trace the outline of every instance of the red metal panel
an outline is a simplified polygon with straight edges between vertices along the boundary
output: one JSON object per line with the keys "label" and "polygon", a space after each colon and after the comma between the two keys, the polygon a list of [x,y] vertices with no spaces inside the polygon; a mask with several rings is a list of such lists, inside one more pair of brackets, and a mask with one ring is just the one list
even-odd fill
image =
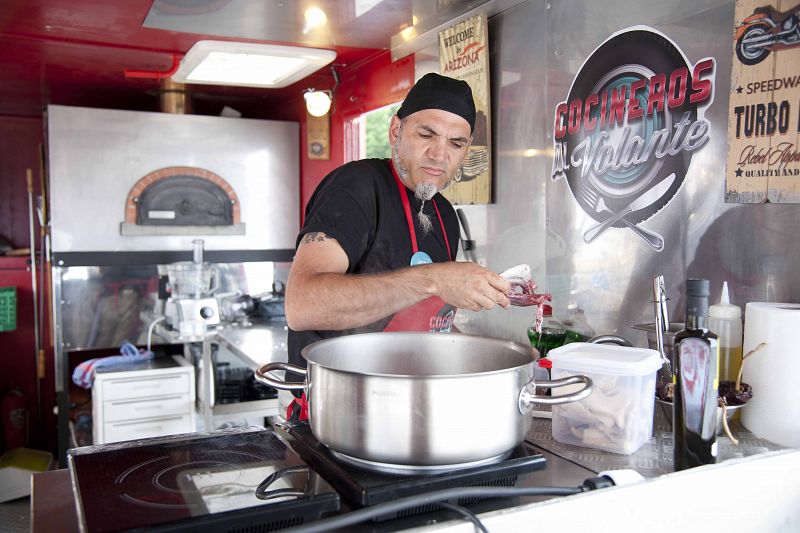
{"label": "red metal panel", "polygon": [[[11,241],[12,245],[17,248],[29,248],[30,240],[28,199],[26,177],[26,168],[33,170],[34,181],[34,195],[39,195],[40,155],[39,149],[43,136],[41,118],[0,117],[0,235]],[[38,223],[35,229],[38,240]]]}
{"label": "red metal panel", "polygon": [[[306,205],[316,187],[326,174],[344,163],[344,122],[361,114],[402,100],[414,83],[414,57],[410,56],[392,63],[389,50],[375,54],[370,60],[344,70],[334,96],[334,105],[331,116],[330,160],[311,160],[307,158],[306,122],[304,117],[301,126],[301,212],[303,214]],[[302,98],[298,102],[302,107]],[[334,88],[330,86],[317,88]]]}
{"label": "red metal panel", "polygon": [[[21,388],[28,412],[28,446],[41,449],[55,450],[55,437],[56,419],[52,412],[55,402],[53,352],[50,346],[49,324],[45,323],[41,326],[46,339],[45,345],[46,363],[45,378],[41,381],[42,407],[41,412],[36,403],[36,368],[33,299],[29,258],[19,257],[0,257],[0,286],[13,286],[17,288],[17,330],[9,332],[0,332],[0,365],[2,372],[0,382],[0,393],[11,387]],[[43,283],[37,279],[38,288],[42,289]],[[40,423],[36,424],[40,411],[42,419]]]}

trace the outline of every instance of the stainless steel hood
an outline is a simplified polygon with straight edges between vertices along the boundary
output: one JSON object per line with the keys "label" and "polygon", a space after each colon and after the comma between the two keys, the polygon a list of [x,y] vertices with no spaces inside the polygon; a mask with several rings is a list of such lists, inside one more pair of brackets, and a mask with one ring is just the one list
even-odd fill
{"label": "stainless steel hood", "polygon": [[[203,238],[208,251],[292,250],[299,227],[299,128],[298,123],[201,116],[48,106],[48,155],[52,217],[52,250],[54,254],[93,252],[139,252],[190,251],[192,239]],[[131,191],[163,168],[197,169],[232,189],[231,198],[238,199],[238,231],[227,232],[212,228],[196,231],[124,232],[121,227],[131,220],[127,206]]]}

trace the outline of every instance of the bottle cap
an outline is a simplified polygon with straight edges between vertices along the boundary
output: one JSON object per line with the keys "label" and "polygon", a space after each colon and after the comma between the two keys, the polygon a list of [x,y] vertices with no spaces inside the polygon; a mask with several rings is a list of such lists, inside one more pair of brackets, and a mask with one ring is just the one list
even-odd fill
{"label": "bottle cap", "polygon": [[709,296],[710,292],[710,285],[709,280],[705,279],[699,279],[691,278],[687,280],[687,295],[690,296],[705,297]]}
{"label": "bottle cap", "polygon": [[697,317],[706,317],[708,312],[709,280],[705,279],[688,279],[686,288],[687,298],[686,310],[687,320],[689,315]]}
{"label": "bottle cap", "polygon": [[730,303],[727,281],[724,281],[719,303],[709,306],[708,317],[727,319],[741,319],[741,307],[731,304]]}

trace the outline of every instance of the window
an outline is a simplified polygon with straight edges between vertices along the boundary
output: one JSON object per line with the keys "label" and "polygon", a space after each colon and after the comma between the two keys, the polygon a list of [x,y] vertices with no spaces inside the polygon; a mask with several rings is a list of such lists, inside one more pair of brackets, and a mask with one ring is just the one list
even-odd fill
{"label": "window", "polygon": [[345,157],[346,161],[350,161],[367,158],[389,158],[391,154],[391,148],[388,137],[388,132],[391,118],[397,111],[401,104],[395,103],[363,114],[348,122],[345,133],[346,152]]}

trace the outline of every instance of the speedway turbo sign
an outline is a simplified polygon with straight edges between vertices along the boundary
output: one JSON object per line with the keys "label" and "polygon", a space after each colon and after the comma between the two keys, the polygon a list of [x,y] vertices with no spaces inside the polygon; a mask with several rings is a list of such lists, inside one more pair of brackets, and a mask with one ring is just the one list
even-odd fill
{"label": "speedway turbo sign", "polygon": [[584,233],[584,241],[590,243],[611,227],[631,229],[657,252],[665,248],[662,236],[638,225],[664,207],[681,187],[695,153],[709,142],[710,124],[704,117],[704,111],[713,101],[715,85],[715,59],[709,56],[692,64],[674,42],[661,33],[647,27],[637,26],[614,34],[597,48],[586,60],[576,75],[565,99],[555,108],[553,180],[565,179],[578,205],[597,222]]}
{"label": "speedway turbo sign", "polygon": [[728,128],[728,152],[725,201],[733,203],[800,203],[800,1],[778,1],[776,6],[763,0],[740,0],[736,2]]}

